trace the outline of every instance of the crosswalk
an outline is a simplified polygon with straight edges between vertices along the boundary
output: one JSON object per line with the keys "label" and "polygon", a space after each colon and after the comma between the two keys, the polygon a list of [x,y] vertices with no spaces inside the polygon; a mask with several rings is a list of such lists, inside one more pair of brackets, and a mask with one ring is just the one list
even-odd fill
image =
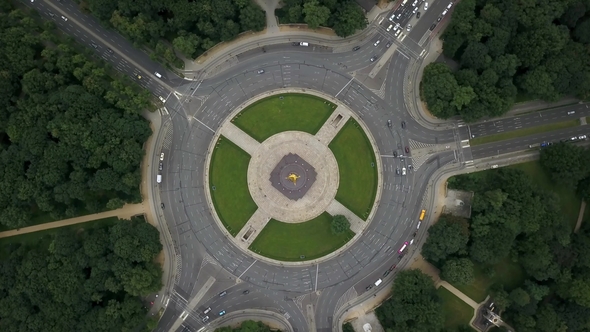
{"label": "crosswalk", "polygon": [[417,141],[410,139],[409,140],[409,145],[412,150],[417,149],[433,147],[436,145],[434,144],[430,144]]}
{"label": "crosswalk", "polygon": [[166,129],[165,135],[163,143],[163,149],[170,150],[172,144],[173,134],[173,127],[170,125],[168,125]]}

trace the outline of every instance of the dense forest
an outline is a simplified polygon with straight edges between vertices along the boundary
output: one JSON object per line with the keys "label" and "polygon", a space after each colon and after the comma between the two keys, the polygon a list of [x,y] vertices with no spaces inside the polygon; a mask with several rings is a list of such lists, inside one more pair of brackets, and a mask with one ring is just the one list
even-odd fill
{"label": "dense forest", "polygon": [[[422,250],[423,257],[441,268],[441,277],[453,284],[470,284],[474,279],[474,265],[484,266],[489,276],[494,273],[493,265],[508,259],[518,264],[524,272],[525,278],[521,286],[508,288],[501,284],[492,285],[491,295],[497,307],[503,310],[502,318],[519,332],[589,331],[590,325],[590,262],[590,225],[586,222],[577,233],[571,233],[571,227],[564,219],[558,197],[553,193],[542,190],[522,171],[514,169],[499,169],[453,177],[449,182],[449,187],[473,191],[472,215],[470,220],[445,214],[428,230],[429,236]],[[541,165],[551,176],[564,181],[560,177],[564,172],[559,167],[562,157],[573,163],[576,157],[589,159],[586,151],[572,145],[558,144],[541,151]],[[590,163],[586,162],[582,167],[586,170],[582,172],[573,165],[572,174],[568,174],[569,182],[573,188],[590,174]]]}
{"label": "dense forest", "polygon": [[283,0],[283,7],[277,10],[276,14],[279,18],[280,24],[297,23],[306,23],[310,28],[315,29],[321,26],[333,28],[336,34],[341,37],[345,37],[353,34],[357,31],[363,29],[367,26],[368,22],[362,9],[354,0]]}
{"label": "dense forest", "polygon": [[140,202],[139,186],[141,181],[140,163],[144,154],[143,144],[151,134],[150,124],[138,114],[151,105],[151,95],[123,78],[112,78],[114,72],[92,59],[69,40],[60,40],[51,21],[41,26],[25,12],[19,10],[11,11],[6,2],[0,5],[0,131],[0,224],[9,228],[17,228],[30,224],[32,217],[47,216],[58,219],[120,207],[126,202]]}
{"label": "dense forest", "polygon": [[155,58],[163,59],[172,64],[177,64],[176,56],[171,46],[188,58],[194,58],[220,42],[230,40],[236,37],[239,33],[250,30],[257,31],[263,30],[266,24],[265,12],[251,0],[197,0],[193,1],[179,0],[157,1],[109,0],[87,0],[81,4],[107,26],[112,26],[138,46],[145,45],[151,49]]}
{"label": "dense forest", "polygon": [[525,1],[503,0],[462,0],[456,5],[449,25],[442,37],[444,55],[453,59],[458,63],[459,68],[455,71],[443,63],[432,63],[425,68],[421,85],[421,95],[431,113],[439,118],[448,118],[459,114],[468,123],[484,117],[493,117],[501,115],[508,111],[518,99],[541,99],[554,102],[565,96],[575,96],[582,99],[590,99],[590,0],[545,0]]}
{"label": "dense forest", "polygon": [[[258,322],[250,320],[241,323],[240,327],[236,328],[226,327],[222,327],[215,330],[215,332],[270,332],[271,330],[268,326],[259,321]],[[275,331],[277,330],[272,330]]]}
{"label": "dense forest", "polygon": [[54,332],[75,331],[79,332],[150,331],[156,321],[147,320],[147,308],[140,298],[160,289],[162,270],[153,260],[162,249],[157,229],[145,222],[143,218],[133,218],[133,221],[122,220],[113,226],[75,233],[63,231],[56,234],[49,244],[30,248],[16,245],[8,248],[8,256],[0,261],[0,330],[4,332]]}

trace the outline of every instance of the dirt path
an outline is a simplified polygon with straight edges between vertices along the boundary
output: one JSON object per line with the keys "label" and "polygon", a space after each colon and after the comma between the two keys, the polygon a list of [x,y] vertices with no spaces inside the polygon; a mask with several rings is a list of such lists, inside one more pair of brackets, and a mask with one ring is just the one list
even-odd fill
{"label": "dirt path", "polygon": [[586,206],[586,202],[584,201],[582,201],[580,208],[578,219],[575,227],[574,232],[578,232],[579,228],[580,229],[584,216]]}
{"label": "dirt path", "polygon": [[108,211],[100,213],[87,215],[74,218],[57,221],[23,228],[19,229],[0,232],[0,238],[15,236],[34,232],[66,226],[112,217],[117,217],[121,219],[129,219],[133,216],[146,213],[143,203],[140,204],[127,204],[120,209]]}

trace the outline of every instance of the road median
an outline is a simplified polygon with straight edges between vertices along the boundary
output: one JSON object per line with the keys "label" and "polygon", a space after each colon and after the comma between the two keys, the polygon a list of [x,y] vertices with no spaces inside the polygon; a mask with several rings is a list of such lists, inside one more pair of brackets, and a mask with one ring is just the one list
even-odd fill
{"label": "road median", "polygon": [[579,119],[578,119],[554,123],[528,128],[519,129],[511,131],[494,134],[480,137],[474,138],[470,140],[470,145],[475,146],[499,141],[522,137],[540,133],[578,126],[580,125]]}

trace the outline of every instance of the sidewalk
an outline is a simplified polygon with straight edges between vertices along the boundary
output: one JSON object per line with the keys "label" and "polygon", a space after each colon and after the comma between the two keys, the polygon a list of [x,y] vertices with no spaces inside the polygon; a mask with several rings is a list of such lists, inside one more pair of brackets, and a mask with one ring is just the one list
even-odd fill
{"label": "sidewalk", "polygon": [[144,214],[146,209],[143,203],[138,204],[127,204],[121,208],[116,210],[107,211],[100,213],[93,214],[57,221],[23,228],[19,229],[0,232],[0,238],[10,237],[44,230],[62,227],[91,221],[101,219],[113,217],[117,217],[121,219],[129,219],[134,216]]}

